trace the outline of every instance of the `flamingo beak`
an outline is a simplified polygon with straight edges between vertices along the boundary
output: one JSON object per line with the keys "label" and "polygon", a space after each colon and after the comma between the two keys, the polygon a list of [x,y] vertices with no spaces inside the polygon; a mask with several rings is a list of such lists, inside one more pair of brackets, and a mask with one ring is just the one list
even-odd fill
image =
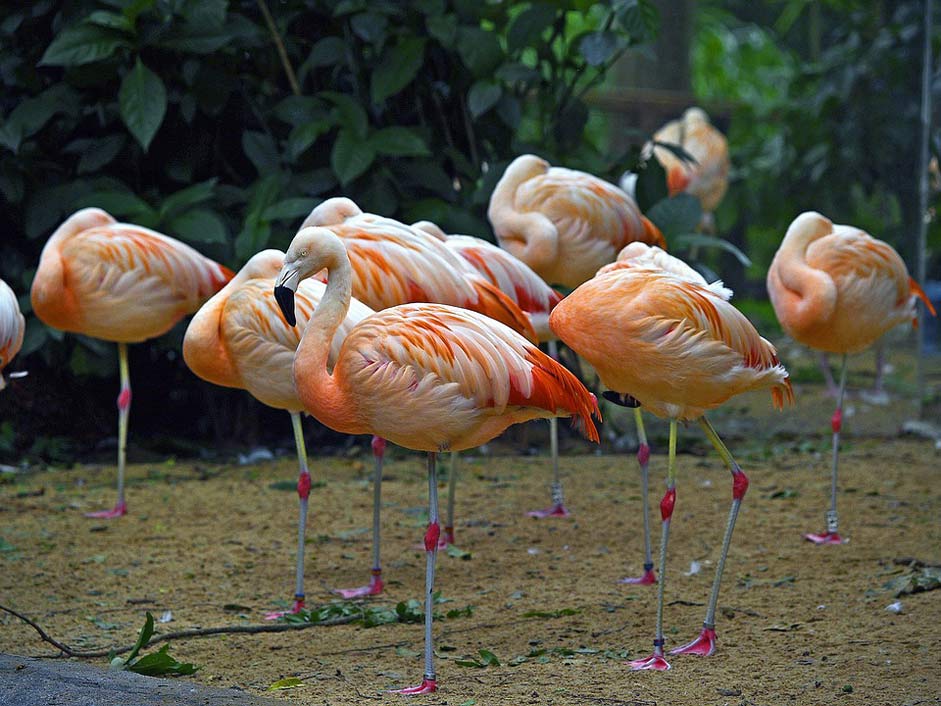
{"label": "flamingo beak", "polygon": [[290,326],[296,326],[296,320],[294,300],[294,294],[299,284],[299,272],[284,266],[275,281],[274,294],[277,302],[285,319]]}

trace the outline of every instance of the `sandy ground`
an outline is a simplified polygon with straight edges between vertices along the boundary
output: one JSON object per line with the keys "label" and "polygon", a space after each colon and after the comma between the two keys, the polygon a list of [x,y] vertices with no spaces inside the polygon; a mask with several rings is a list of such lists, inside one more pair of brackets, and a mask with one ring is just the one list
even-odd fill
{"label": "sandy ground", "polygon": [[[578,443],[561,459],[572,518],[539,520],[524,517],[525,510],[546,505],[550,464],[547,456],[468,456],[458,491],[457,543],[471,558],[439,557],[438,587],[449,601],[442,609],[473,607],[473,614],[436,623],[440,691],[419,704],[900,704],[941,703],[941,590],[903,596],[901,615],[885,610],[896,598],[884,585],[912,571],[909,560],[941,564],[939,456],[931,440],[898,437],[899,420],[911,410],[902,402],[880,408],[851,397],[839,500],[846,546],[816,547],[801,540],[801,532],[822,529],[829,484],[829,401],[805,385],[793,413],[770,416],[766,395],[730,404],[714,421],[752,480],[738,524],[719,602],[719,650],[713,658],[675,657],[669,673],[630,672],[624,661],[651,652],[657,589],[617,584],[623,575],[639,573],[642,561],[639,478],[629,437],[623,453],[590,454]],[[251,467],[168,461],[129,467],[129,516],[115,521],[86,520],[81,512],[112,504],[114,467],[85,466],[20,474],[0,488],[0,602],[32,617],[57,638],[79,649],[132,642],[147,610],[174,615],[160,630],[255,623],[292,593],[296,511],[295,463],[287,457]],[[399,624],[370,628],[349,624],[281,634],[231,635],[172,642],[171,655],[202,665],[197,682],[261,693],[282,677],[299,676],[305,685],[274,695],[297,704],[400,703],[382,690],[417,682],[421,672],[422,627]],[[665,616],[668,647],[692,638],[701,624],[730,499],[729,476],[695,425],[682,432],[678,497],[670,543]],[[370,559],[371,457],[320,459],[312,452],[313,490],[307,561],[309,602],[330,601],[329,588],[365,582]],[[396,449],[385,474],[383,527],[387,591],[373,603],[389,605],[422,595],[424,556],[415,547],[423,534],[426,491],[423,459]],[[29,627],[4,614],[0,618],[0,651],[35,656],[56,654]],[[664,425],[652,425],[651,501],[658,502],[666,467]],[[492,650],[502,665],[475,669],[456,662]],[[539,444],[545,424],[529,429],[529,443]],[[610,425],[630,429],[629,418],[614,414]],[[703,568],[689,575],[694,560]]]}

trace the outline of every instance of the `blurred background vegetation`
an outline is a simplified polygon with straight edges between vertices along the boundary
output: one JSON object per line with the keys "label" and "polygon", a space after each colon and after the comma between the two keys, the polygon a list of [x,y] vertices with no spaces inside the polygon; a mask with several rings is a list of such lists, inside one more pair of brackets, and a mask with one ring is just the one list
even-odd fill
{"label": "blurred background vegetation", "polygon": [[[28,292],[43,243],[58,223],[79,207],[91,205],[183,240],[234,269],[262,247],[286,247],[298,223],[321,199],[343,193],[367,209],[404,220],[433,219],[447,230],[493,239],[484,215],[491,190],[506,164],[520,152],[537,152],[556,164],[592,171],[612,181],[638,165],[640,148],[652,132],[693,104],[703,105],[730,138],[733,183],[716,216],[718,234],[750,255],[751,266],[718,249],[702,255],[702,263],[738,291],[737,302],[766,334],[776,328],[762,285],[767,265],[789,222],[802,210],[817,209],[838,222],[851,222],[894,244],[913,268],[918,216],[919,105],[924,1],[828,0],[642,0],[495,2],[476,0],[104,0],[61,3],[41,0],[0,10],[0,178],[1,276],[17,292],[28,323],[25,344],[13,368],[31,371],[0,397],[0,459],[59,462],[113,450],[116,359],[114,345],[48,329],[30,314]],[[289,443],[283,413],[265,409],[243,392],[215,388],[190,375],[178,354],[186,321],[165,337],[130,349],[134,392],[130,444],[162,454],[187,454],[264,443]],[[645,209],[666,196],[661,172],[652,166],[642,172],[639,200]],[[669,237],[690,229],[699,219],[680,202],[663,225]],[[941,231],[932,223],[929,246],[937,254]],[[348,443],[318,430],[316,443]],[[931,152],[941,152],[941,132],[934,132]]]}

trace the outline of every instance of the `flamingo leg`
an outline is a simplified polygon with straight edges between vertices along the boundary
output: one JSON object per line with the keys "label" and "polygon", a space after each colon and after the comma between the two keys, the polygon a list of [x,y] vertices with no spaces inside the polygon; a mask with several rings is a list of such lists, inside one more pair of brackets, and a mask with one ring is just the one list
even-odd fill
{"label": "flamingo leg", "polygon": [[116,401],[119,413],[118,438],[118,464],[117,501],[113,509],[86,513],[85,517],[103,519],[110,519],[122,516],[128,512],[125,500],[124,483],[126,460],[126,444],[129,412],[132,396],[130,383],[127,344],[120,341],[118,345],[120,380],[120,391]]}
{"label": "flamingo leg", "polygon": [[827,394],[831,397],[837,397],[838,393],[838,389],[831,371],[828,354],[824,352],[820,352],[819,355],[818,363],[824,378],[827,389]]}
{"label": "flamingo leg", "polygon": [[656,623],[656,635],[654,641],[654,651],[650,656],[628,662],[633,670],[646,670],[650,669],[662,671],[670,669],[670,665],[664,657],[664,647],[665,643],[663,625],[663,613],[665,590],[665,568],[671,518],[675,504],[676,496],[675,486],[676,472],[676,466],[675,462],[676,452],[677,423],[674,418],[670,420],[669,458],[667,488],[660,504],[662,523],[662,533],[659,562],[659,568],[660,578],[658,588],[658,603]]}
{"label": "flamingo leg", "polygon": [[821,534],[809,533],[803,536],[808,540],[816,544],[841,544],[846,541],[838,534],[838,518],[836,505],[837,499],[837,485],[838,459],[840,436],[842,425],[842,414],[844,399],[847,368],[847,355],[844,353],[842,364],[837,408],[831,420],[831,425],[833,433],[832,451],[831,498],[830,508],[826,515],[827,531]]}
{"label": "flamingo leg", "polygon": [[380,552],[381,543],[380,538],[381,494],[381,487],[384,453],[386,445],[385,440],[377,436],[373,436],[371,444],[375,462],[373,490],[374,490],[373,515],[373,562],[369,584],[354,588],[333,590],[335,594],[347,599],[377,595],[383,592],[384,586],[382,575]]}
{"label": "flamingo leg", "polygon": [[[560,475],[558,447],[558,420],[555,416],[549,419],[550,429],[550,445],[553,468],[553,481],[551,487],[551,497],[552,505],[548,508],[527,512],[528,516],[537,518],[554,517],[568,517],[570,513],[565,506],[563,488]],[[558,362],[558,349],[556,340],[551,340],[547,343],[549,355]]]}
{"label": "flamingo leg", "polygon": [[299,503],[298,537],[296,567],[296,577],[294,603],[290,611],[279,611],[271,612],[265,615],[266,620],[274,620],[282,617],[287,614],[296,614],[305,608],[304,578],[304,561],[306,528],[308,512],[308,502],[311,486],[311,477],[309,472],[305,441],[304,442],[301,415],[297,412],[290,412],[291,417],[299,465],[299,473],[297,487]]}
{"label": "flamingo leg", "polygon": [[700,419],[700,424],[732,475],[733,483],[733,497],[723,541],[720,558],[717,567],[702,630],[699,636],[690,642],[671,650],[670,654],[694,654],[706,657],[714,653],[716,644],[715,615],[722,576],[734,528],[743,498],[749,485],[748,479],[732,456],[709,421],[703,415]]}
{"label": "flamingo leg", "polygon": [[424,539],[424,546],[426,553],[425,610],[425,643],[424,658],[425,666],[422,680],[419,685],[396,690],[391,692],[406,695],[420,695],[434,693],[437,689],[437,682],[434,667],[433,637],[432,635],[434,582],[438,544],[440,533],[437,486],[436,455],[433,451],[428,453],[429,522]]}
{"label": "flamingo leg", "polygon": [[447,507],[447,516],[443,534],[439,543],[439,549],[444,549],[450,544],[455,544],[454,523],[454,513],[456,489],[457,476],[460,465],[460,457],[459,452],[451,452],[450,459],[448,492]]}
{"label": "flamingo leg", "polygon": [[653,570],[650,535],[649,507],[648,496],[648,469],[650,453],[650,448],[648,444],[641,412],[639,407],[634,407],[634,413],[639,443],[637,457],[641,472],[641,493],[645,552],[644,571],[643,576],[622,578],[619,583],[642,585],[650,585],[657,582],[656,576]]}

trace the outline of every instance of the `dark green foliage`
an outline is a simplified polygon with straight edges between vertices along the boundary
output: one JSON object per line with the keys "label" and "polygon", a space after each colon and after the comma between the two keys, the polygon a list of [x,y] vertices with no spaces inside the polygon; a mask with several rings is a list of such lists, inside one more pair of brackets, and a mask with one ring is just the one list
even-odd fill
{"label": "dark green foliage", "polygon": [[126,658],[114,656],[110,659],[110,669],[126,670],[149,676],[177,676],[194,674],[200,667],[191,663],[180,663],[168,654],[169,644],[166,644],[156,652],[137,658],[142,648],[147,645],[154,633],[154,620],[151,613],[147,611],[145,622],[140,631],[137,642]]}
{"label": "dark green foliage", "polygon": [[[48,330],[30,314],[27,294],[43,243],[57,224],[78,207],[97,204],[119,218],[166,232],[235,269],[261,248],[286,246],[303,216],[324,197],[343,194],[367,209],[406,220],[433,219],[447,230],[490,237],[484,214],[490,193],[505,164],[521,151],[535,151],[554,162],[614,177],[628,166],[623,156],[600,151],[586,135],[585,91],[599,84],[616,57],[654,37],[658,20],[649,0],[498,3],[433,0],[378,2],[348,0],[268,2],[274,25],[270,28],[255,0],[81,0],[66,4],[45,1],[16,4],[0,23],[2,98],[0,102],[0,186],[4,248],[0,274],[20,295],[27,322],[27,338],[19,363],[35,372],[17,402],[18,451],[27,450],[33,438],[63,427],[38,413],[46,397],[65,408],[78,401],[110,413],[115,359],[112,345]],[[183,367],[178,355],[183,326],[131,356],[145,360],[165,399],[200,413],[196,419],[173,415],[189,436],[255,438],[258,414],[243,397],[205,391]],[[113,425],[109,415],[66,408],[70,419],[89,420],[71,432],[89,442]],[[146,391],[135,388],[134,430],[147,429]],[[109,380],[93,390],[90,375]],[[173,434],[164,417],[154,428]]]}

